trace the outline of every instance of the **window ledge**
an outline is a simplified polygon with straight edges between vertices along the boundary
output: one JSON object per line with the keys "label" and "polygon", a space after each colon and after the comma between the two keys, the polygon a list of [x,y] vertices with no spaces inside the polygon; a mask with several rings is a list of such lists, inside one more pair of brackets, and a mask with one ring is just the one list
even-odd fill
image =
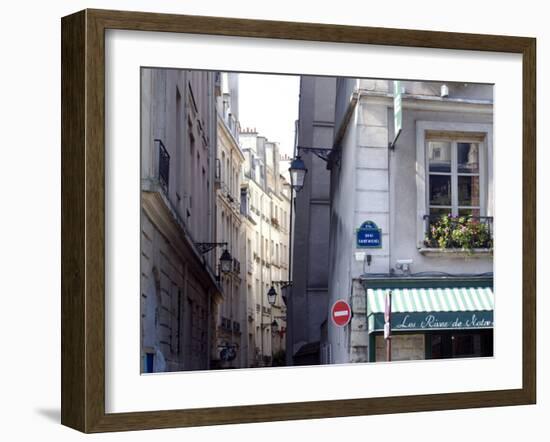
{"label": "window ledge", "polygon": [[466,249],[440,248],[419,248],[419,253],[420,253],[426,256],[440,257],[444,256],[450,258],[483,258],[488,257],[493,255],[493,249],[485,248],[478,248],[470,250]]}

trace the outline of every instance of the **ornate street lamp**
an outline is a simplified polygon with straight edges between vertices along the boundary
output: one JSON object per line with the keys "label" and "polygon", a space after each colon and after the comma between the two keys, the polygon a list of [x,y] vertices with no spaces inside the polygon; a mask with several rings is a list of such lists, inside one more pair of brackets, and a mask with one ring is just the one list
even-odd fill
{"label": "ornate street lamp", "polygon": [[306,169],[305,164],[298,154],[292,161],[289,169],[291,181],[291,185],[292,189],[298,192],[303,188],[304,184],[305,176],[307,172],[307,167]]}
{"label": "ornate street lamp", "polygon": [[225,249],[222,254],[220,258],[220,269],[222,273],[226,274],[231,273],[233,260],[231,255],[227,249]]}
{"label": "ornate street lamp", "polygon": [[274,287],[272,285],[267,294],[269,304],[272,306],[275,305],[277,294],[277,293]]}

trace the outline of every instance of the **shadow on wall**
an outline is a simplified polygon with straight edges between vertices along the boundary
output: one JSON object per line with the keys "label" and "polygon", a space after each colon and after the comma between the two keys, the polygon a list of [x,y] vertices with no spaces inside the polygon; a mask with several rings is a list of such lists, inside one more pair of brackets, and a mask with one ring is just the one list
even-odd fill
{"label": "shadow on wall", "polygon": [[43,417],[48,420],[52,421],[56,423],[60,423],[61,421],[61,412],[59,408],[42,408],[38,409],[35,409],[36,414],[37,414]]}

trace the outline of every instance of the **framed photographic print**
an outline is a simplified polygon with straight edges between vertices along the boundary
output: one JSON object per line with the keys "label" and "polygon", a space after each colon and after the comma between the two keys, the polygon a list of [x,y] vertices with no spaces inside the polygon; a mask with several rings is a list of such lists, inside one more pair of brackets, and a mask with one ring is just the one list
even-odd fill
{"label": "framed photographic print", "polygon": [[530,404],[536,401],[535,38],[96,10],[85,10],[62,19],[62,423],[84,432],[97,432]]}

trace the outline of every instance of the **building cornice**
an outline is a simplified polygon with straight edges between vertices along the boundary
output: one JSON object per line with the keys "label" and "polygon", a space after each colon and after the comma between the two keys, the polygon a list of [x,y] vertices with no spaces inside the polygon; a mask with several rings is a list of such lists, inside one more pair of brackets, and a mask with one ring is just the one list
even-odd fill
{"label": "building cornice", "polygon": [[221,296],[221,290],[212,269],[208,264],[205,258],[198,250],[194,244],[193,238],[165,195],[159,183],[152,179],[142,180],[141,205],[144,214],[152,221],[163,236],[168,239],[175,251],[181,259],[189,263],[194,270],[194,274],[202,283],[211,287]]}
{"label": "building cornice", "polygon": [[[493,102],[489,100],[466,99],[460,98],[445,98],[434,96],[407,94],[403,94],[402,99],[402,105],[404,109],[433,111],[444,112],[458,112],[484,114],[492,114],[493,110]],[[393,108],[393,95],[387,93],[377,92],[370,92],[366,93],[361,91],[359,95],[360,100],[363,100],[373,104],[383,104]]]}
{"label": "building cornice", "polygon": [[217,115],[218,125],[221,129],[224,136],[227,140],[229,140],[232,146],[231,146],[238,154],[240,158],[241,163],[245,161],[245,157],[237,139],[229,129],[226,123],[218,111]]}

